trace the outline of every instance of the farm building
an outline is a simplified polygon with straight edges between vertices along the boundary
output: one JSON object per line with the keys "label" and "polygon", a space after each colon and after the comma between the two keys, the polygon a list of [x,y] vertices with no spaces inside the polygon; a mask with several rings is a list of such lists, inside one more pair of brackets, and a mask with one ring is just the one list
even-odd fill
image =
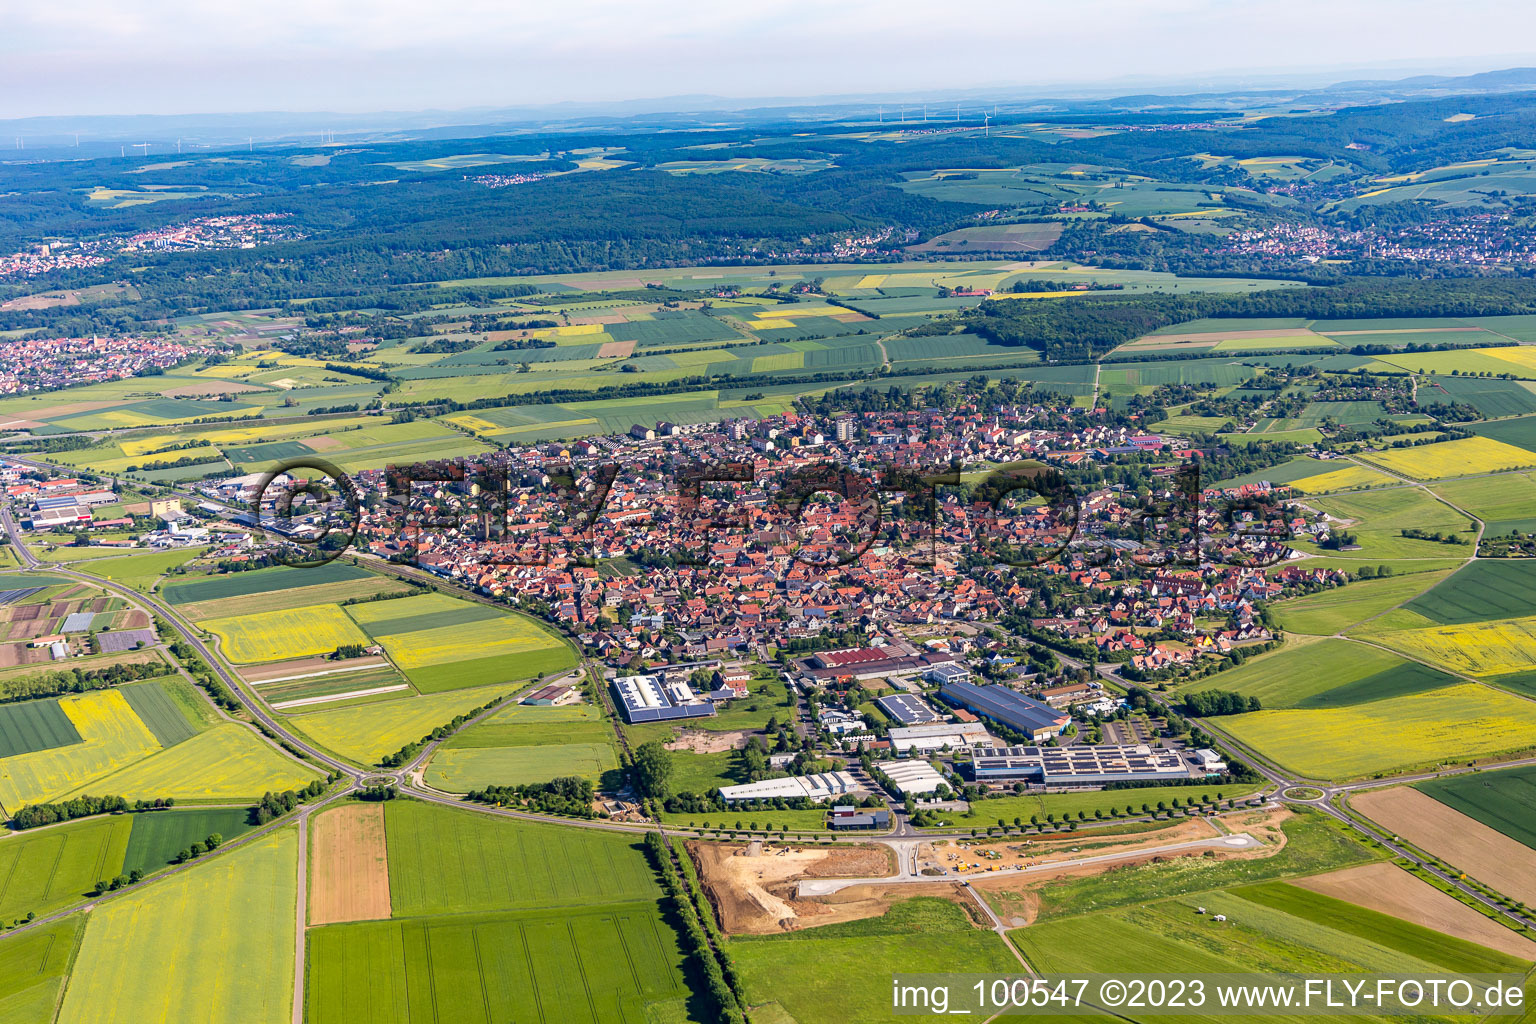
{"label": "farm building", "polygon": [[889,730],[889,738],[893,748],[898,754],[913,753],[922,754],[947,748],[956,749],[981,746],[990,748],[995,742],[982,723],[933,723],[908,727],[897,727]]}
{"label": "farm building", "polygon": [[849,772],[840,771],[805,776],[774,779],[720,788],[722,799],[728,802],[768,799],[807,799],[813,802],[821,802],[840,796],[859,791],[859,784]]}
{"label": "farm building", "polygon": [[1181,755],[1172,751],[1154,750],[1147,745],[1123,746],[1093,746],[1080,744],[1067,747],[1018,746],[975,750],[973,758],[974,778],[979,782],[1024,782],[1055,789],[1087,788],[1122,782],[1145,782],[1189,779],[1195,776]]}
{"label": "farm building", "polygon": [[875,703],[887,716],[905,726],[917,725],[937,721],[940,716],[922,698],[908,694],[898,694],[880,698]]}
{"label": "farm building", "polygon": [[943,697],[954,703],[1039,741],[1060,735],[1070,722],[1070,716],[1043,703],[1024,696],[1011,688],[1001,685],[976,685],[966,681],[945,685],[940,692]]}
{"label": "farm building", "polygon": [[928,762],[920,760],[881,763],[878,767],[903,796],[920,796],[933,793],[939,786],[948,784],[942,775]]}
{"label": "farm building", "polygon": [[550,684],[536,690],[521,701],[523,705],[537,706],[550,706],[568,703],[580,695],[572,686],[560,684]]}
{"label": "farm building", "polygon": [[629,724],[713,716],[716,712],[713,704],[698,697],[685,681],[662,682],[658,677],[646,675],[614,678],[611,688]]}

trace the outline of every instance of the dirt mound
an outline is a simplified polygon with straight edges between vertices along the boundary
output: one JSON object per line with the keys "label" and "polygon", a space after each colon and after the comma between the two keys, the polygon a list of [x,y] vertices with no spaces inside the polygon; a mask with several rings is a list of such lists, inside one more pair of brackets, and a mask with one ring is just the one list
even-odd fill
{"label": "dirt mound", "polygon": [[823,900],[800,899],[796,894],[800,878],[875,877],[897,872],[892,852],[884,846],[843,846],[827,848],[804,848],[765,843],[738,845],[692,842],[685,845],[698,867],[703,885],[720,917],[722,929],[731,934],[767,934],[838,921],[879,915],[897,898],[861,890],[880,888],[921,890],[907,895],[925,894],[942,895],[938,890],[949,887],[927,885],[851,887]]}

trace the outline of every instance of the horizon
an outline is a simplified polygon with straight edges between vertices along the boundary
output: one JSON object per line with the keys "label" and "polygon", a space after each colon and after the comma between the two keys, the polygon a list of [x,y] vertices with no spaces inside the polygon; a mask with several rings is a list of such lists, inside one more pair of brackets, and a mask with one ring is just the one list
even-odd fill
{"label": "horizon", "polygon": [[[31,8],[18,12],[3,44],[1,119],[151,115],[188,116],[266,112],[353,115],[660,103],[698,97],[746,103],[768,99],[797,103],[964,92],[1020,92],[1031,98],[1120,89],[1270,88],[1287,80],[1311,79],[1315,87],[1380,71],[1388,78],[1498,70],[1536,61],[1536,54],[1491,54],[1477,9],[1439,30],[1433,56],[1426,55],[1418,19],[1438,16],[1426,3],[1282,6],[1271,0],[1234,9],[1202,0],[1188,0],[1172,13],[1106,0],[1069,12],[1033,10],[1017,32],[1006,29],[1022,12],[995,5],[946,22],[915,5],[850,5],[832,13],[800,7],[769,16],[719,11],[691,0],[665,18],[588,0],[545,12],[510,12],[473,4],[424,18],[404,8],[385,8],[359,20],[343,9],[281,0],[258,17],[230,12],[212,14],[164,0],[131,14],[78,1],[65,10]],[[1536,27],[1536,13],[1499,11],[1508,39]]]}

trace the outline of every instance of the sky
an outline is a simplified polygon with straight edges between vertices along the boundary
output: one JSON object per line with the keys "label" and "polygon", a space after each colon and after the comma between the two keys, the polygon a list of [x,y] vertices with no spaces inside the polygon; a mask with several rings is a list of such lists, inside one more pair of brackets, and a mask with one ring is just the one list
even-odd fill
{"label": "sky", "polygon": [[909,0],[784,0],[771,4],[702,0],[531,2],[527,0],[261,0],[255,3],[213,3],[206,0],[0,0],[0,119],[45,115],[456,109],[705,94],[732,97],[803,97],[996,87],[1065,86],[1258,74],[1398,67],[1404,73],[1492,69],[1523,63],[1505,52],[1534,37],[1536,4],[1514,0],[1464,0],[1450,8],[1441,0],[978,0],[949,6]]}

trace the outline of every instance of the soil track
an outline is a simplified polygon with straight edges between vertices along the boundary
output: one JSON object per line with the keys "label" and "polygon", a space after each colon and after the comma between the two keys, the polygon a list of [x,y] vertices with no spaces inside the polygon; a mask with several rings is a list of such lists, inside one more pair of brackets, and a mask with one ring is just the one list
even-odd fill
{"label": "soil track", "polygon": [[383,803],[360,803],[346,805],[317,816],[314,821],[309,924],[313,926],[332,923],[390,918],[391,907],[384,822]]}

